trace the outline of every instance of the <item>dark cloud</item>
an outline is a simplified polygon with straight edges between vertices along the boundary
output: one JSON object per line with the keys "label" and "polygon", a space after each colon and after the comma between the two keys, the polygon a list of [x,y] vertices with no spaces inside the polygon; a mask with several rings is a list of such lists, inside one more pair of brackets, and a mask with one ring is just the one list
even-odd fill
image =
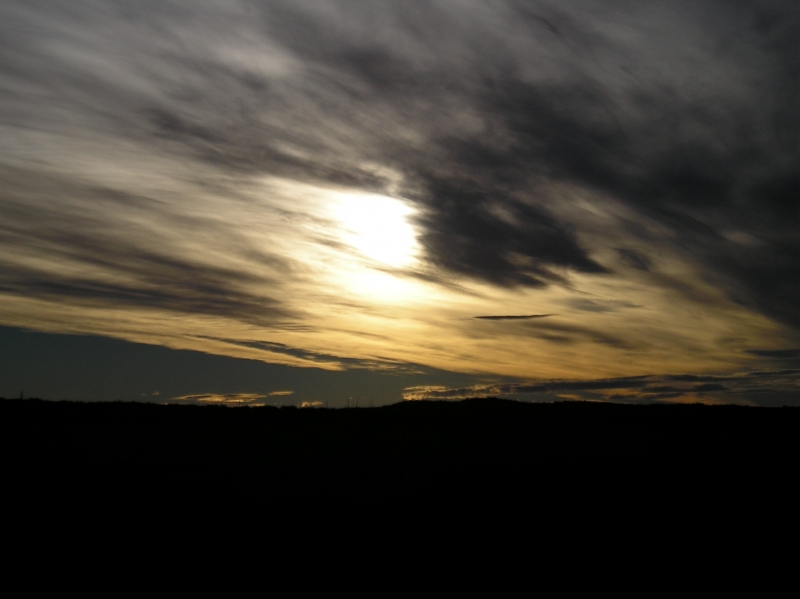
{"label": "dark cloud", "polygon": [[[665,247],[678,254],[735,301],[794,328],[800,327],[800,208],[798,82],[800,75],[800,9],[794,0],[670,2],[466,2],[455,5],[439,2],[243,2],[237,8],[169,2],[139,4],[111,0],[67,9],[59,2],[7,2],[2,10],[0,76],[3,122],[19,130],[58,131],[75,138],[75,130],[135,142],[143,150],[195,165],[198,179],[265,174],[401,194],[419,206],[420,239],[430,264],[453,275],[505,287],[540,287],[568,283],[572,272],[603,276],[613,270],[583,238],[581,226],[565,217],[553,186],[567,184],[622,203],[639,219],[659,224],[663,234],[630,240],[635,247]],[[136,282],[112,285],[77,276],[50,277],[17,266],[3,271],[4,291],[45,296],[106,297],[132,303],[170,304],[212,314],[233,309],[252,314],[257,305],[278,306],[243,292],[242,272],[206,266],[120,241],[82,237],[77,219],[71,231],[59,233],[58,247],[84,252],[82,260],[105,269],[113,262]],[[618,247],[628,243],[610,237],[602,241],[625,264],[647,275],[656,268],[648,252]],[[653,274],[653,283],[682,289],[680,281]],[[44,232],[41,243],[56,245],[56,234]]]}
{"label": "dark cloud", "polygon": [[567,305],[574,309],[585,312],[601,313],[606,312],[614,312],[624,308],[633,308],[640,307],[635,304],[629,302],[614,300],[594,300],[586,298],[573,298],[566,301]]}
{"label": "dark cloud", "polygon": [[772,350],[763,349],[747,350],[746,353],[758,359],[763,364],[782,367],[795,367],[800,366],[800,349],[796,348]]}
{"label": "dark cloud", "polygon": [[425,374],[430,370],[418,365],[377,356],[371,359],[357,359],[299,348],[280,343],[263,341],[246,341],[204,336],[197,336],[198,338],[219,341],[239,346],[265,350],[271,352],[299,358],[314,363],[320,367],[332,367],[338,369],[361,369],[373,371],[380,371],[393,372],[399,374]]}
{"label": "dark cloud", "polygon": [[719,391],[723,391],[728,388],[722,385],[715,383],[706,383],[704,384],[697,385],[692,388],[691,391],[696,392],[704,392]]}
{"label": "dark cloud", "polygon": [[649,271],[651,267],[651,262],[646,256],[638,252],[628,249],[618,248],[617,251],[623,262],[639,270],[645,271]]}
{"label": "dark cloud", "polygon": [[[500,383],[457,388],[435,387],[416,387],[405,390],[408,399],[460,399],[470,397],[503,396],[530,396],[534,398],[539,394],[550,400],[561,394],[579,394],[575,397],[616,401],[657,401],[684,398],[707,398],[715,399],[721,394],[721,400],[727,402],[743,401],[747,402],[754,401],[753,397],[762,394],[771,394],[770,403],[794,405],[800,402],[800,370],[796,369],[744,372],[725,376],[715,375],[652,375],[589,380],[568,379],[531,382]],[[623,390],[625,393],[603,393]]]}
{"label": "dark cloud", "polygon": [[[367,17],[358,17],[335,2],[334,21],[281,5],[273,10],[271,34],[321,72],[334,73],[343,95],[363,109],[361,116],[379,111],[396,126],[420,130],[421,138],[412,148],[383,132],[359,139],[361,149],[375,148],[386,163],[403,170],[411,196],[423,206],[421,239],[432,262],[451,272],[505,286],[541,286],[561,281],[569,271],[601,274],[609,270],[590,256],[570,226],[551,215],[541,181],[567,182],[608,194],[672,230],[677,247],[736,301],[796,327],[800,322],[796,304],[800,245],[795,228],[800,208],[797,95],[800,9],[792,2],[722,3],[710,1],[691,6],[651,2],[632,7],[627,3],[539,3],[534,11],[525,3],[503,2],[485,29],[470,20],[469,7],[463,25],[435,3],[415,3],[413,11],[372,4]],[[624,249],[618,252],[624,262],[644,272],[652,266],[643,253]],[[642,38],[640,42],[617,38],[612,31],[618,20]],[[560,76],[528,74],[540,60],[560,71]],[[448,111],[466,113],[478,122],[473,133]],[[408,40],[402,49],[392,48],[388,38]],[[488,28],[502,22],[507,40]],[[527,20],[509,21],[515,13],[527,15]],[[352,124],[356,115],[336,113]],[[447,23],[451,26],[437,29],[430,23]],[[363,27],[376,26],[375,36]],[[700,63],[689,52],[704,56]],[[652,36],[642,34],[655,25]]]}
{"label": "dark cloud", "polygon": [[[0,247],[7,249],[0,257],[0,292],[32,298],[97,305],[156,308],[173,312],[231,317],[258,324],[276,324],[293,320],[293,310],[278,300],[250,289],[276,282],[291,269],[284,259],[250,247],[238,237],[206,220],[185,215],[163,214],[164,205],[150,198],[117,190],[95,187],[66,177],[15,169],[0,169],[6,184],[0,195]],[[138,226],[114,216],[127,212],[138,216],[145,211],[152,218],[158,214],[172,226],[176,238],[183,232],[203,237],[206,248],[222,243],[227,251],[261,267],[262,274],[254,274],[254,269],[212,264],[201,255],[190,255],[170,238],[156,233],[146,226]],[[30,253],[48,256],[48,261],[15,261],[21,248]],[[263,273],[266,268],[272,275]]]}
{"label": "dark cloud", "polygon": [[429,196],[423,200],[425,207],[424,215],[417,220],[424,228],[420,240],[427,250],[431,261],[446,270],[471,277],[485,280],[498,285],[540,287],[550,283],[564,280],[563,273],[569,270],[591,273],[605,273],[606,269],[591,259],[581,247],[572,233],[543,210],[516,202],[495,190],[479,191],[473,183],[455,184],[451,181],[433,180],[428,182]]}
{"label": "dark cloud", "polygon": [[532,319],[543,318],[553,316],[553,314],[534,314],[530,315],[498,315],[476,316],[472,318],[483,320],[527,320]]}
{"label": "dark cloud", "polygon": [[477,334],[486,334],[493,336],[502,330],[502,334],[525,338],[536,338],[553,343],[566,345],[584,343],[598,344],[610,347],[625,349],[641,348],[645,343],[644,341],[624,338],[618,335],[590,326],[576,324],[563,320],[550,320],[557,314],[543,314],[539,315],[514,315],[478,316],[471,319],[481,321],[482,325],[474,322],[469,331],[474,334],[478,326]]}
{"label": "dark cloud", "polygon": [[27,269],[4,265],[0,285],[0,292],[33,298],[102,306],[156,308],[177,313],[190,313],[234,318],[255,324],[275,325],[292,320],[293,312],[275,299],[236,288],[236,281],[242,273],[177,260],[172,257],[133,251],[123,253],[126,248],[115,247],[116,253],[107,253],[104,262],[113,265],[113,273],[117,275],[124,273],[137,277],[127,283],[78,275],[60,274],[45,270]]}
{"label": "dark cloud", "polygon": [[796,348],[794,349],[770,350],[747,350],[747,353],[758,357],[781,360],[788,359],[800,358],[800,348]]}
{"label": "dark cloud", "polygon": [[527,323],[524,334],[552,342],[564,344],[573,344],[587,342],[622,349],[633,349],[640,348],[647,343],[643,340],[625,339],[612,333],[600,330],[593,327],[574,324],[567,322],[543,321],[536,320]]}

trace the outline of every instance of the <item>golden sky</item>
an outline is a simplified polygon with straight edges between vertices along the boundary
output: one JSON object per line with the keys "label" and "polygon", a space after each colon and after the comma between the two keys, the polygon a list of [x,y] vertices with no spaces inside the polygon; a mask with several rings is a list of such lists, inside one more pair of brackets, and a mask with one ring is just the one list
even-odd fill
{"label": "golden sky", "polygon": [[[756,2],[749,9],[705,0],[691,5],[663,2],[499,2],[365,3],[357,10],[345,2],[165,2],[146,8],[108,0],[72,6],[11,0],[0,7],[0,115],[0,325],[16,329],[97,336],[288,366],[342,372],[359,369],[405,376],[433,369],[472,376],[475,388],[494,393],[518,393],[500,384],[692,375],[740,378],[754,372],[794,372],[799,351],[798,118],[796,101],[798,8],[794,3]],[[669,391],[663,397],[754,402],[721,383],[706,396]],[[409,383],[413,397],[464,396],[446,385],[419,387]],[[790,373],[775,390],[796,397],[796,376]],[[209,389],[182,397],[229,397]],[[240,398],[271,397],[281,389],[266,389]]]}

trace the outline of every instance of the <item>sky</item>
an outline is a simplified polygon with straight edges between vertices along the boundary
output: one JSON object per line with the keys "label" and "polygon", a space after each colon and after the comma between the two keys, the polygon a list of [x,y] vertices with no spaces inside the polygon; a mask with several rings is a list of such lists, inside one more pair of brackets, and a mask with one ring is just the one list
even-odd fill
{"label": "sky", "polygon": [[0,6],[0,355],[0,396],[37,395],[54,399],[131,399],[201,403],[339,405],[494,395],[522,400],[654,401],[800,405],[800,4],[793,0],[446,0],[261,0],[5,0]]}

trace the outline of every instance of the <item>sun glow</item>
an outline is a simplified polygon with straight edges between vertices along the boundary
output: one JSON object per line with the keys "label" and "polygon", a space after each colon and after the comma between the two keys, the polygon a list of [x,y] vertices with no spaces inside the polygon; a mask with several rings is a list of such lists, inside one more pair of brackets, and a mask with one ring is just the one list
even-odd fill
{"label": "sun glow", "polygon": [[409,221],[409,217],[415,213],[414,209],[401,200],[379,195],[355,194],[340,194],[332,205],[333,215],[340,224],[343,232],[342,240],[363,256],[387,266],[398,268],[407,266],[415,261],[418,251],[418,245],[414,228]]}

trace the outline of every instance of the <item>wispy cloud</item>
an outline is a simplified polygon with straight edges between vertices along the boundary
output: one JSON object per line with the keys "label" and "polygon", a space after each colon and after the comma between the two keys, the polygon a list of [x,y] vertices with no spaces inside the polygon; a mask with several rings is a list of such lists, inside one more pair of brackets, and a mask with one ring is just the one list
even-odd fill
{"label": "wispy cloud", "polygon": [[530,315],[496,315],[476,316],[472,318],[482,320],[525,320],[549,317],[554,315],[550,314],[532,314]]}
{"label": "wispy cloud", "polygon": [[301,409],[302,408],[316,408],[324,406],[323,402],[319,401],[305,401],[300,404]]}
{"label": "wispy cloud", "polygon": [[684,400],[707,401],[719,400],[718,395],[722,394],[725,401],[757,402],[757,394],[774,394],[778,400],[793,406],[800,400],[800,369],[785,370],[745,372],[726,375],[654,375],[588,380],[575,379],[488,384],[461,388],[449,388],[442,386],[420,386],[406,388],[403,399],[412,400],[459,399],[496,396],[534,397],[544,395],[547,400],[570,399],[647,402]]}
{"label": "wispy cloud", "polygon": [[761,350],[757,349],[747,350],[747,353],[760,358],[779,360],[794,360],[800,358],[800,348],[792,348],[790,349],[776,349],[772,350],[762,349]]}
{"label": "wispy cloud", "polygon": [[172,401],[191,403],[214,404],[235,406],[240,405],[264,405],[271,397],[286,397],[294,394],[294,391],[286,390],[275,391],[265,394],[243,393],[227,393],[223,394],[215,393],[210,393],[186,395],[172,398]]}
{"label": "wispy cloud", "polygon": [[[144,5],[116,0],[77,3],[7,0],[0,5],[0,210],[0,321],[11,325],[91,330],[132,339],[137,331],[184,346],[328,368],[397,368],[410,363],[487,374],[560,376],[592,369],[588,376],[670,371],[746,369],[766,359],[791,360],[775,348],[796,347],[800,336],[800,272],[797,79],[800,50],[800,8],[795,0],[761,0],[745,3],[596,0],[369,2],[354,4],[342,0],[200,3],[170,0]],[[349,225],[330,214],[330,205],[347,194],[387,198],[407,204],[418,251],[412,266],[378,266],[344,238]]]}
{"label": "wispy cloud", "polygon": [[426,370],[419,365],[377,356],[372,358],[352,358],[294,347],[282,343],[263,341],[241,340],[199,336],[211,340],[239,346],[262,350],[272,353],[285,355],[301,359],[309,366],[314,365],[336,370],[355,369],[360,369],[376,371],[387,371],[406,374],[421,374]]}

